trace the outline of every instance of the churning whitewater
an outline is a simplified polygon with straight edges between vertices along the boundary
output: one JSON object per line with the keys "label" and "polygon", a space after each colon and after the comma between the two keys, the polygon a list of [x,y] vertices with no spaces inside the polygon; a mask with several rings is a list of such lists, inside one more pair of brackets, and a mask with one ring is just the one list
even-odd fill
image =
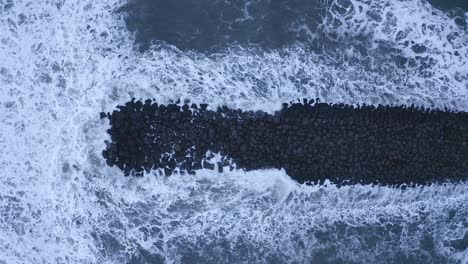
{"label": "churning whitewater", "polygon": [[[322,185],[301,185],[291,179],[284,170],[235,170],[222,173],[202,169],[195,175],[175,175],[164,177],[154,170],[141,178],[123,177],[123,171],[106,165],[101,153],[106,147],[108,121],[99,118],[99,112],[112,112],[115,106],[136,98],[152,98],[163,105],[185,97],[195,102],[207,102],[213,110],[218,105],[274,113],[282,103],[306,97],[317,98],[330,103],[405,105],[468,111],[468,9],[465,4],[444,6],[440,1],[412,0],[334,0],[289,1],[277,0],[200,1],[201,7],[187,1],[157,11],[164,1],[82,0],[0,0],[0,163],[2,170],[0,182],[0,263],[462,263],[468,263],[468,195],[466,182],[439,184],[405,189],[366,185],[336,186],[328,182]],[[143,11],[155,9],[161,16],[153,18]],[[277,17],[282,17],[280,30],[275,28]],[[250,34],[239,36],[239,30]],[[173,21],[171,17],[185,18]]]}

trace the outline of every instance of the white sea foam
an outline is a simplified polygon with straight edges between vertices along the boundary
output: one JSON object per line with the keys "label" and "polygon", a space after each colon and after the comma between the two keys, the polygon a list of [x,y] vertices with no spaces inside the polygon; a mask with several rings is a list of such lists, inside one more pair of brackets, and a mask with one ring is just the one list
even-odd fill
{"label": "white sea foam", "polygon": [[[398,14],[394,28],[385,34],[386,20],[369,22],[371,26],[362,33],[372,36],[371,45],[382,40],[398,46],[400,42],[392,39],[397,31],[411,29],[406,37],[429,46],[427,55],[437,59],[432,76],[424,77],[411,70],[389,66],[389,74],[370,70],[347,61],[344,55],[340,64],[330,61],[333,57],[309,53],[300,45],[270,52],[237,48],[223,54],[209,55],[181,52],[174,49],[154,49],[142,54],[132,49],[133,38],[127,31],[120,14],[114,11],[125,3],[117,0],[85,1],[0,1],[0,163],[3,168],[0,183],[0,263],[106,263],[121,262],[130,255],[142,249],[168,257],[169,262],[180,262],[185,255],[228,258],[223,248],[232,247],[231,260],[251,262],[256,255],[274,260],[292,260],[317,259],[320,252],[336,251],[340,259],[377,262],[376,256],[389,256],[393,254],[411,254],[426,237],[430,237],[438,256],[454,261],[468,261],[467,253],[452,247],[452,241],[462,238],[466,231],[467,203],[466,184],[451,184],[403,190],[368,186],[300,186],[289,179],[283,171],[269,170],[247,172],[235,171],[222,174],[202,170],[195,176],[124,178],[118,169],[106,167],[100,154],[105,145],[107,122],[97,119],[100,111],[112,111],[116,105],[132,98],[155,98],[160,102],[189,97],[196,101],[270,111],[278,108],[281,102],[303,97],[319,97],[326,100],[353,103],[416,103],[424,105],[448,106],[467,111],[466,33],[456,28],[444,14],[416,1],[396,1],[386,5],[382,12]],[[435,29],[424,33],[420,21],[431,21]],[[338,27],[337,32],[355,32],[357,24]],[[451,44],[446,38],[450,32],[458,32]],[[368,9],[384,1],[376,1],[371,4],[358,3]],[[448,56],[457,49],[463,57]],[[357,56],[354,50],[347,50],[348,57]],[[405,48],[404,56],[416,56]],[[366,233],[366,229],[375,232],[375,237]],[[364,16],[361,11],[351,16]]]}

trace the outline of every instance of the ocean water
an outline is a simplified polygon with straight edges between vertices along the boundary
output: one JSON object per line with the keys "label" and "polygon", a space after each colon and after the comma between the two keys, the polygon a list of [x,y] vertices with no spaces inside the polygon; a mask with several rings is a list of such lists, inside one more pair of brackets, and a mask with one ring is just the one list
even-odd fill
{"label": "ocean water", "polygon": [[0,212],[0,263],[463,263],[468,263],[468,183],[434,185],[402,189],[374,186],[349,186],[338,188],[331,184],[308,186],[296,184],[283,170],[235,171],[222,173],[201,170],[195,176],[175,175],[165,179],[156,170],[140,178],[127,178],[116,168],[107,167],[100,153],[105,147],[107,121],[99,120],[99,111],[113,111],[114,107],[132,98],[154,98],[162,104],[181,98],[217,105],[274,111],[284,102],[305,97],[352,104],[411,104],[468,111],[468,9],[465,1],[385,0],[293,0],[180,1],[173,5],[170,1],[76,0],[0,0]]}

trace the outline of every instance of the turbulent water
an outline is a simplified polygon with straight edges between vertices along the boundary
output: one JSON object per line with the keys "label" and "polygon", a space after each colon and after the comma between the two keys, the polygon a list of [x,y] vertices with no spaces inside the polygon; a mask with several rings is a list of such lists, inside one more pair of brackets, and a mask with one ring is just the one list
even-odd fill
{"label": "turbulent water", "polygon": [[127,178],[116,168],[107,167],[100,153],[106,145],[108,122],[99,119],[99,111],[113,111],[115,106],[132,98],[154,98],[162,104],[180,98],[247,109],[277,110],[283,102],[305,97],[354,104],[411,104],[468,111],[468,7],[465,1],[385,0],[289,0],[178,1],[138,0],[130,2],[115,0],[16,0],[0,0],[0,164],[2,169],[0,184],[0,263],[376,263],[468,263],[468,183],[436,185],[405,189],[371,186],[306,186],[295,183],[281,170],[215,172],[201,170],[195,176],[177,175],[165,178],[153,172],[142,178]]}

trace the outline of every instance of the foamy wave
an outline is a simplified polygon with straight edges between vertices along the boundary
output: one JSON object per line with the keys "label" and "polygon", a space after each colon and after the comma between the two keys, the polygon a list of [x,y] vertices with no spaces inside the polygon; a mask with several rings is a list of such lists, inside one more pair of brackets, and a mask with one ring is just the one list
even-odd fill
{"label": "foamy wave", "polygon": [[[311,34],[310,43],[302,43],[276,50],[264,51],[258,49],[235,46],[218,53],[209,55],[193,52],[185,52],[160,44],[143,54],[136,53],[122,63],[122,69],[115,77],[121,92],[131,88],[131,94],[141,98],[154,97],[163,102],[183,97],[215,104],[227,104],[231,106],[270,111],[277,109],[282,102],[304,97],[319,98],[333,102],[380,104],[415,104],[420,106],[466,110],[468,81],[467,59],[468,53],[467,33],[445,14],[426,3],[415,1],[373,1],[333,1],[318,34]],[[322,43],[320,48],[313,47],[317,43]]]}

